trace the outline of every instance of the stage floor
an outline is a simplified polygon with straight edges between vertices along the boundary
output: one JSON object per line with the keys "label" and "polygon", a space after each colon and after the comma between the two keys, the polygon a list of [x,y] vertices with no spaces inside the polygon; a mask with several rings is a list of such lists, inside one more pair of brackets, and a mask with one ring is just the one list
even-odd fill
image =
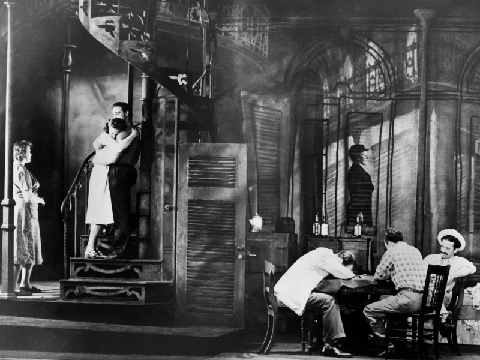
{"label": "stage floor", "polygon": [[32,286],[35,286],[43,291],[40,293],[34,293],[30,296],[17,296],[17,300],[27,300],[25,301],[31,300],[36,301],[40,300],[51,301],[60,301],[60,285],[59,281],[49,281],[47,282],[32,282]]}

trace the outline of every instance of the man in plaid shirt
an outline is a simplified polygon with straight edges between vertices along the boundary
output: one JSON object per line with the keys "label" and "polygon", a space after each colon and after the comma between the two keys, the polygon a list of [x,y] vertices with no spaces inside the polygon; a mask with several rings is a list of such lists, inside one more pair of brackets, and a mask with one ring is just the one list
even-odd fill
{"label": "man in plaid shirt", "polygon": [[386,229],[384,238],[385,244],[387,250],[384,254],[375,272],[374,279],[379,280],[386,280],[390,279],[394,284],[395,288],[398,292],[396,296],[390,296],[379,301],[372,303],[365,307],[364,313],[375,335],[379,337],[380,342],[384,341],[386,331],[385,324],[386,313],[413,313],[419,311],[421,303],[426,274],[427,266],[423,260],[419,250],[403,241],[403,236],[401,232],[395,229]]}

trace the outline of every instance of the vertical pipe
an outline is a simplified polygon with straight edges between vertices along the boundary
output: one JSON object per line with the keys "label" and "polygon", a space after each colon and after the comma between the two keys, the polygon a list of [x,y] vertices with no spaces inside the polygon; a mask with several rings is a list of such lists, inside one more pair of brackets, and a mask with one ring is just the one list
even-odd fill
{"label": "vertical pipe", "polygon": [[[70,89],[70,78],[72,66],[72,50],[77,47],[71,43],[70,8],[67,12],[67,40],[65,45],[63,45],[63,76],[62,99],[62,109],[60,129],[61,139],[61,158],[60,162],[61,166],[60,170],[61,184],[61,188],[64,195],[68,190],[68,176],[69,164],[68,160],[69,156],[68,147],[68,124]],[[68,278],[68,230],[65,226],[64,230],[64,277]],[[73,241],[74,253],[76,256],[77,244],[76,227],[73,234]],[[66,226],[67,219],[65,217],[65,224]]]}
{"label": "vertical pipe", "polygon": [[428,147],[428,133],[429,129],[428,122],[428,53],[429,25],[430,21],[435,15],[434,11],[426,9],[416,9],[414,12],[415,16],[420,20],[422,29],[421,58],[421,67],[420,72],[421,88],[418,134],[418,152],[417,175],[416,196],[417,200],[416,205],[415,228],[415,245],[423,254],[425,226],[425,198],[427,186],[426,181],[426,175],[428,171],[428,162],[430,149]]}
{"label": "vertical pipe", "polygon": [[14,231],[15,227],[13,223],[14,219],[14,210],[15,202],[13,199],[13,181],[12,174],[13,170],[12,147],[12,135],[11,126],[13,119],[12,105],[13,99],[13,92],[12,65],[13,61],[12,38],[12,7],[16,3],[13,1],[7,1],[3,3],[7,6],[7,53],[6,76],[5,124],[5,164],[4,187],[4,198],[1,203],[3,207],[2,242],[2,253],[0,298],[16,298],[14,291],[15,284],[14,273]]}
{"label": "vertical pipe", "polygon": [[[179,146],[179,133],[178,129],[180,113],[180,101],[177,97],[175,100],[175,108],[174,141],[174,153],[173,176],[173,187],[172,191],[173,197],[172,201],[173,205],[173,236],[174,242],[172,263],[173,265],[172,274],[176,274],[177,236],[177,222],[178,206],[177,202],[178,196],[178,168]],[[255,211],[259,211],[256,206]]]}
{"label": "vertical pipe", "polygon": [[337,128],[336,149],[336,153],[335,176],[335,206],[334,235],[336,239],[338,232],[338,189],[339,173],[338,175],[339,167],[339,158],[340,144],[339,146],[340,139],[340,135],[342,115],[342,107],[343,101],[340,95],[337,100]]}
{"label": "vertical pipe", "polygon": [[142,125],[142,143],[140,165],[140,187],[138,193],[140,200],[139,209],[137,209],[139,217],[139,238],[141,246],[139,253],[140,258],[145,258],[148,246],[147,242],[150,237],[151,200],[151,170],[154,150],[153,146],[154,140],[154,133],[152,121],[152,105],[155,94],[155,88],[156,84],[147,74],[142,74],[142,114],[143,118]]}
{"label": "vertical pipe", "polygon": [[382,113],[382,120],[380,128],[379,140],[378,159],[377,181],[376,198],[376,204],[375,221],[374,225],[378,230],[378,221],[379,209],[380,189],[380,185],[381,165],[382,165],[381,161],[382,139],[383,133],[384,117]]}
{"label": "vertical pipe", "polygon": [[[165,229],[165,221],[166,223],[165,210],[165,168],[166,148],[167,144],[166,127],[167,118],[166,109],[167,99],[164,95],[160,103],[160,111],[162,122],[162,135],[161,150],[160,169],[160,173],[161,177],[159,186],[160,200],[160,205],[159,209],[160,215],[160,236],[157,253],[160,259],[163,260],[164,258]],[[162,260],[161,272],[161,280],[164,280],[164,262]],[[170,207],[174,203],[170,201]]]}
{"label": "vertical pipe", "polygon": [[[202,62],[203,72],[204,76],[201,83],[201,92],[200,96],[206,97],[207,93],[207,72],[206,74],[208,61],[207,42],[207,27],[209,26],[208,22],[208,18],[206,19],[202,19]],[[206,15],[206,4],[207,6],[206,0],[203,0],[202,12],[201,16]]]}

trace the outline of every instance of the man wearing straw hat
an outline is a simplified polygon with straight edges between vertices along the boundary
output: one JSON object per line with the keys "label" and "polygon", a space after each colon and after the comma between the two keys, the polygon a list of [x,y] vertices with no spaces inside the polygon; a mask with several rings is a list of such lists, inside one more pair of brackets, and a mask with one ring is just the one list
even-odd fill
{"label": "man wearing straw hat", "polygon": [[472,274],[476,272],[476,268],[473,263],[462,257],[454,255],[465,248],[466,244],[464,237],[459,232],[454,229],[444,229],[438,233],[437,239],[440,245],[440,253],[428,255],[424,260],[427,264],[436,265],[450,265],[449,274],[443,303],[445,307],[450,303],[452,295],[452,290],[455,284],[456,279],[462,277]]}

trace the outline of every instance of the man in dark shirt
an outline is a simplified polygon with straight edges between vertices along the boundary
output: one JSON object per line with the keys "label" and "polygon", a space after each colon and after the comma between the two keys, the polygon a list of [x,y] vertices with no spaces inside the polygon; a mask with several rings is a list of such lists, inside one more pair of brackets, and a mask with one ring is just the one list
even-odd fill
{"label": "man in dark shirt", "polygon": [[[108,176],[110,196],[111,198],[114,223],[114,240],[112,252],[105,257],[110,259],[121,258],[123,254],[130,235],[130,201],[131,187],[135,184],[137,175],[135,165],[139,158],[141,149],[140,138],[137,136],[127,148],[113,158],[109,158],[104,161],[104,164],[109,166]],[[118,102],[113,104],[112,109],[112,114],[114,118],[124,119],[127,124],[127,130],[129,134],[133,131],[137,131],[133,126],[130,116],[130,112],[129,105],[123,102]]]}

